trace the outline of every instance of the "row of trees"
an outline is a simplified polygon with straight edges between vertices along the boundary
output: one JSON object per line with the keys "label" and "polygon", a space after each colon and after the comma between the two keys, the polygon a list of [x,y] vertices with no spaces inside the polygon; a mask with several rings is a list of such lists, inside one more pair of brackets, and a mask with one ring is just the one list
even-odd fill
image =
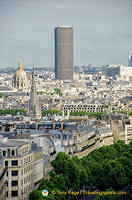
{"label": "row of trees", "polygon": [[132,115],[132,112],[128,111],[130,112],[126,111],[115,111],[112,113],[117,113],[115,112],[120,113],[128,114],[127,113],[129,114],[127,115]]}
{"label": "row of trees", "polygon": [[[101,118],[101,115],[108,113],[106,112],[94,112],[80,111],[73,111],[75,112],[70,112],[70,116],[89,116],[99,118]],[[42,116],[46,116],[50,114],[50,115],[57,114],[55,115],[60,115],[61,117],[62,113],[62,112],[58,110],[45,110],[43,111],[42,112]],[[117,111],[115,112],[122,113],[127,113],[127,111]],[[129,115],[132,115],[132,112],[128,112]],[[67,115],[66,111],[65,114],[66,115]],[[115,113],[114,111],[113,113]]]}
{"label": "row of trees", "polygon": [[73,116],[88,116],[97,117],[101,117],[102,114],[106,114],[106,112],[94,112],[80,111],[76,111],[74,112],[70,112],[70,115]]}
{"label": "row of trees", "polygon": [[[106,112],[94,112],[94,113],[83,111],[77,111],[75,112],[70,112],[70,116],[90,116],[97,117],[97,118],[101,117],[102,114],[106,114]],[[43,111],[42,112],[42,116],[46,116],[50,114],[50,115],[57,114],[55,115],[60,115],[61,117],[62,113],[62,112],[58,110],[45,110]],[[67,115],[66,111],[65,114],[66,115]]]}
{"label": "row of trees", "polygon": [[38,90],[37,95],[44,95],[42,94],[50,95],[59,94],[59,96],[63,96],[63,95],[60,90],[61,89],[55,88],[54,88],[54,92],[47,92],[39,91]]}
{"label": "row of trees", "polygon": [[12,96],[12,94],[9,94],[5,96],[5,95],[2,94],[4,93],[0,93],[0,98],[4,98],[2,97],[6,98],[10,96]]}
{"label": "row of trees", "polygon": [[0,92],[0,98],[4,97],[3,96],[2,92],[1,94]]}
{"label": "row of trees", "polygon": [[[122,141],[118,141],[118,142],[112,145],[108,146],[104,146],[100,148],[95,150],[90,154],[80,159],[77,157],[73,157],[71,158],[67,155],[62,152],[58,153],[55,159],[51,163],[54,169],[50,173],[50,178],[48,181],[47,179],[42,181],[37,189],[31,192],[29,196],[29,200],[38,200],[42,199],[55,200],[59,200],[66,199],[66,195],[60,195],[60,193],[53,194],[53,191],[64,191],[68,192],[70,190],[78,191],[83,189],[83,188],[87,189],[92,185],[99,189],[101,191],[105,191],[112,187],[112,190],[118,191],[123,189],[124,187],[132,182],[132,142],[127,145]],[[118,195],[106,195],[96,196],[95,200],[112,199],[120,199]],[[46,197],[42,197],[42,190],[45,189],[49,191],[49,195]]]}
{"label": "row of trees", "polygon": [[6,109],[2,110],[4,109],[0,109],[0,115],[5,115],[10,114],[14,116],[15,115],[17,115],[17,113],[24,114],[25,116],[26,112],[26,109]]}
{"label": "row of trees", "polygon": [[62,113],[62,112],[58,110],[43,110],[42,112],[42,116],[46,116],[51,115],[52,117],[53,114],[60,115],[61,117]]}
{"label": "row of trees", "polygon": [[[70,112],[70,116],[88,116],[100,118],[102,114],[106,114],[106,112],[94,112],[94,113],[83,111],[77,111],[79,112],[75,111],[77,112]],[[26,109],[0,109],[0,115],[4,115],[9,114],[16,115],[17,113],[24,114],[25,116],[26,112]],[[62,112],[58,110],[43,110],[42,112],[42,116],[46,116],[56,114],[56,115],[60,115],[61,117],[62,113]],[[129,115],[132,115],[132,112],[129,112]],[[67,115],[66,111],[65,114],[66,115]]]}

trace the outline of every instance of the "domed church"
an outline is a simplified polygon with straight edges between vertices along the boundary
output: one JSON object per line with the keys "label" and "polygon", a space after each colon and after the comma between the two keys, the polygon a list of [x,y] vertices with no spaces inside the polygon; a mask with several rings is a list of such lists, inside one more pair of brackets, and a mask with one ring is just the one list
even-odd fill
{"label": "domed church", "polygon": [[28,87],[28,83],[27,76],[26,72],[23,70],[21,63],[21,61],[19,61],[18,68],[15,73],[13,77],[12,84],[13,87],[18,89],[18,91],[27,91]]}

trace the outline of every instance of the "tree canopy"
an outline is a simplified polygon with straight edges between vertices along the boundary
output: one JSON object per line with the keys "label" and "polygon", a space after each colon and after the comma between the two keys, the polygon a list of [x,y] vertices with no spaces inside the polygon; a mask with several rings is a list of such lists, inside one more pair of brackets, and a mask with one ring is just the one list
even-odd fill
{"label": "tree canopy", "polygon": [[2,92],[1,94],[0,92],[0,98],[4,97],[3,96]]}
{"label": "tree canopy", "polygon": [[[107,113],[105,112],[96,112],[92,113],[94,112],[80,111],[76,111],[74,112],[70,112],[70,116],[91,116],[92,117],[101,118],[101,115]],[[54,114],[59,115],[61,116],[62,114],[62,112],[58,110],[44,110],[43,112],[42,110],[42,115],[45,116],[49,114],[52,115]],[[67,114],[65,111],[65,116]]]}
{"label": "tree canopy", "polygon": [[25,116],[26,112],[26,109],[0,109],[0,115],[7,115],[5,114],[17,115],[17,113],[24,114]]}
{"label": "tree canopy", "polygon": [[[54,191],[65,191],[67,194],[69,190],[79,191],[85,188],[90,188],[88,187],[94,186],[101,191],[106,191],[112,187],[115,192],[122,190],[128,184],[132,183],[132,141],[130,144],[126,144],[122,141],[118,140],[115,144],[108,146],[104,146],[98,149],[96,149],[91,153],[84,157],[80,159],[76,156],[71,158],[63,152],[59,152],[56,157],[51,163],[53,167],[51,171],[49,180],[43,180],[35,191],[31,192],[29,196],[29,200],[37,200],[40,198],[43,189],[47,189],[49,191],[49,195],[44,199],[52,199],[54,200],[65,199],[65,195],[61,195],[57,193],[55,194],[51,193]],[[107,199],[108,200],[110,199],[117,200],[121,198],[117,194],[113,195],[109,194],[106,195],[104,194],[102,195],[96,196],[96,200],[103,200]]]}

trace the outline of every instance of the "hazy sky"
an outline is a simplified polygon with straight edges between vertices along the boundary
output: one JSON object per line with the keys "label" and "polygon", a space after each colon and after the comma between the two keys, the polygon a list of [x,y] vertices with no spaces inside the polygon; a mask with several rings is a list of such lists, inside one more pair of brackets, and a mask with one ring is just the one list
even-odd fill
{"label": "hazy sky", "polygon": [[54,66],[54,27],[64,25],[73,26],[74,36],[74,65],[83,65],[92,64],[95,66],[99,66],[109,64],[120,64],[127,65],[128,55],[132,49],[132,0],[0,0],[0,68],[11,67],[17,68],[19,58],[21,58],[23,67],[32,67],[33,62],[36,67]]}

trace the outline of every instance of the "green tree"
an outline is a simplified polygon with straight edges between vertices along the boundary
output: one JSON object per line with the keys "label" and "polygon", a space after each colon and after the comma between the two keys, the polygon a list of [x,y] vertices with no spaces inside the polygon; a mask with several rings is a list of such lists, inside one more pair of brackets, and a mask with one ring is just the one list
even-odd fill
{"label": "green tree", "polygon": [[1,94],[0,92],[0,98],[4,97],[3,96],[2,92]]}
{"label": "green tree", "polygon": [[67,155],[66,155],[62,152],[61,152],[57,154],[56,159],[51,162],[52,166],[54,167],[54,171],[57,175],[58,177],[61,174],[63,174],[63,178],[64,176],[65,183],[69,190],[70,188],[77,189],[78,189],[80,185],[79,172],[79,168],[77,164]]}
{"label": "green tree", "polygon": [[[66,199],[64,195],[57,194],[53,196],[52,193],[53,190],[58,191],[56,190],[63,191],[67,191],[70,189],[78,190],[77,191],[85,186],[93,185],[102,191],[104,191],[111,187],[116,191],[122,190],[125,186],[131,183],[132,179],[132,141],[130,144],[126,144],[122,141],[119,141],[114,144],[109,146],[102,147],[93,151],[85,157],[80,159],[76,156],[71,158],[63,152],[58,153],[55,159],[51,163],[54,169],[50,173],[50,180],[43,180],[40,184],[36,191],[40,191],[36,193],[33,191],[32,195],[39,199],[43,189],[47,189],[49,192],[48,198],[54,198],[55,200],[59,200]],[[105,195],[104,194],[95,198],[97,199],[111,199],[115,200],[116,199],[120,199],[118,195],[113,195],[109,194]],[[30,200],[33,197],[31,196]]]}
{"label": "green tree", "polygon": [[51,170],[50,175],[50,181],[54,183],[54,185],[62,191],[68,191],[68,188],[66,187],[65,180],[63,174],[61,174],[57,175],[53,170]]}
{"label": "green tree", "polygon": [[6,110],[0,109],[0,115],[7,115],[5,114],[17,115],[17,113],[24,114],[25,115],[26,114],[26,110],[24,109],[4,109]]}
{"label": "green tree", "polygon": [[45,110],[43,111],[42,112],[42,116],[45,116],[51,114],[49,115],[57,114],[55,115],[60,115],[61,117],[62,113],[62,112],[58,110]]}
{"label": "green tree", "polygon": [[121,190],[127,183],[127,178],[125,172],[125,171],[122,165],[119,161],[117,157],[115,160],[111,160],[106,163],[105,164],[105,160],[104,162],[102,166],[103,166],[103,168],[104,176],[103,174],[104,180],[104,184],[102,185],[104,185],[103,189],[106,189],[112,186],[116,191]]}
{"label": "green tree", "polygon": [[114,192],[112,188],[109,189],[108,189],[105,191],[109,193],[108,194],[106,193],[107,194],[102,194],[98,196],[96,196],[95,200],[121,200],[119,196],[116,194],[110,194],[112,193],[116,193],[115,190]]}

